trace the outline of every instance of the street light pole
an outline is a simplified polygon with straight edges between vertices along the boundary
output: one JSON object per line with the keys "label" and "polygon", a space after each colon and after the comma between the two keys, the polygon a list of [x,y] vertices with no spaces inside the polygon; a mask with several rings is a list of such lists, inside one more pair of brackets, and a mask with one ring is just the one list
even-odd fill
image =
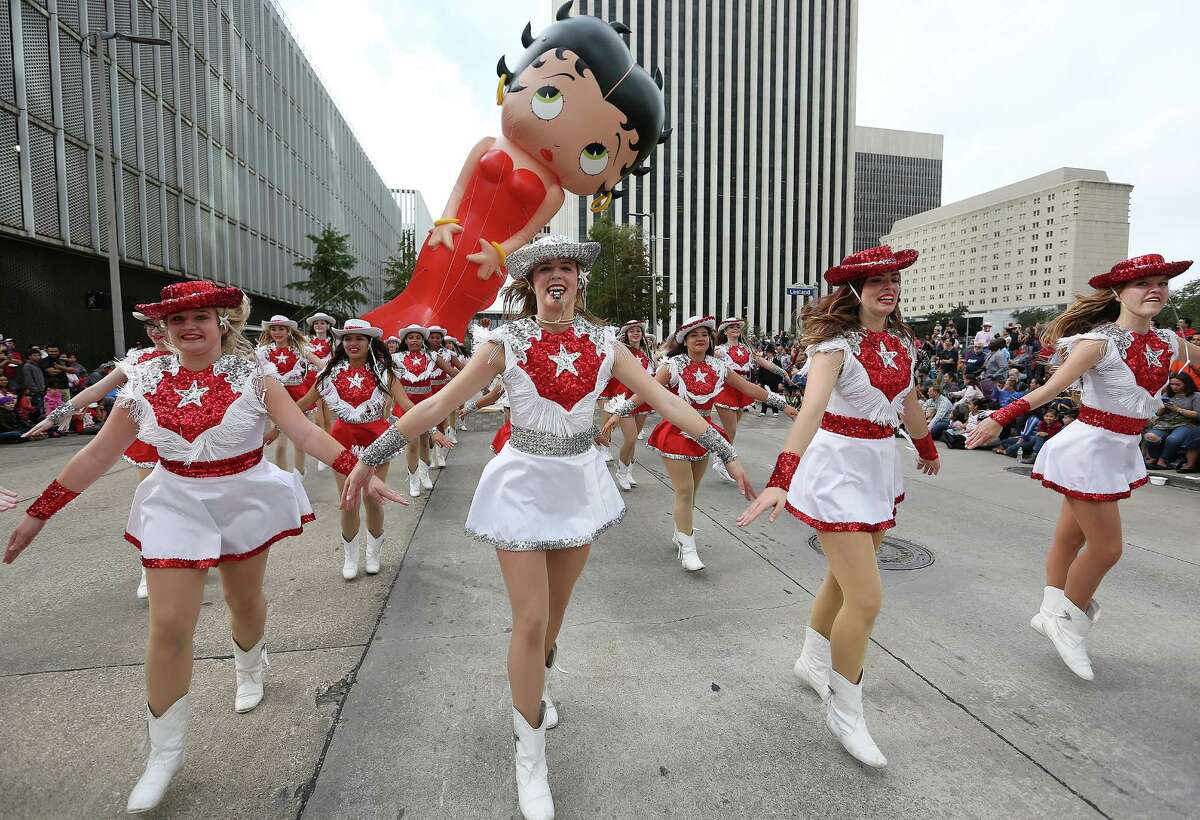
{"label": "street light pole", "polygon": [[648,219],[650,224],[650,234],[649,238],[650,250],[651,307],[651,323],[652,333],[658,342],[657,299],[658,295],[655,248],[655,215],[651,212],[629,212],[631,217]]}
{"label": "street light pole", "polygon": [[115,212],[116,206],[114,175],[112,164],[112,134],[110,122],[110,103],[105,65],[99,50],[101,42],[117,39],[136,44],[152,46],[170,46],[170,41],[159,38],[123,34],[118,32],[90,32],[81,42],[80,46],[90,62],[98,65],[100,80],[100,102],[102,139],[103,193],[105,204],[108,245],[107,251],[110,287],[110,300],[113,329],[114,357],[120,357],[125,353],[124,318]]}

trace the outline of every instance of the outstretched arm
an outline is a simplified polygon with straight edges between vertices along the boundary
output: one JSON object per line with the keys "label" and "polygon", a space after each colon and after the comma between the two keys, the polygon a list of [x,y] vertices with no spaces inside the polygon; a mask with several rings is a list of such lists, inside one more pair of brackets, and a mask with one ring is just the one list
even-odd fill
{"label": "outstretched arm", "polygon": [[753,355],[753,359],[760,368],[766,369],[776,373],[782,376],[786,376],[785,370],[756,352]]}
{"label": "outstretched arm", "polygon": [[[797,414],[796,409],[787,403],[783,398],[764,387],[749,381],[734,371],[730,370],[726,374],[726,383],[742,393],[750,396],[758,401],[767,403],[775,409],[795,418]],[[772,364],[772,369],[776,369]]]}
{"label": "outstretched arm", "polygon": [[58,422],[60,429],[65,429],[67,420],[75,413],[106,395],[113,390],[122,387],[128,379],[122,369],[117,367],[95,384],[78,393],[73,397],[58,410],[37,423],[34,427],[22,434],[21,438],[27,438],[47,430]]}
{"label": "outstretched arm", "polygon": [[478,399],[468,400],[465,404],[462,413],[466,415],[472,412],[478,411],[495,403],[503,393],[503,383],[498,383],[488,390]]}

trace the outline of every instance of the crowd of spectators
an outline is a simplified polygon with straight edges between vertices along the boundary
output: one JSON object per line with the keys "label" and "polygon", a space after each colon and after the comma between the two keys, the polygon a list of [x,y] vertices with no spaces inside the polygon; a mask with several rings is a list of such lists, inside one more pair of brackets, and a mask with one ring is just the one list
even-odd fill
{"label": "crowd of spectators", "polygon": [[0,342],[0,443],[13,443],[74,434],[93,434],[100,429],[115,399],[115,391],[75,415],[66,432],[52,430],[22,439],[22,435],[48,414],[85,388],[99,381],[114,368],[111,362],[104,363],[91,371],[80,362],[75,352],[63,350],[56,344],[34,345],[21,349],[13,338],[2,338]]}

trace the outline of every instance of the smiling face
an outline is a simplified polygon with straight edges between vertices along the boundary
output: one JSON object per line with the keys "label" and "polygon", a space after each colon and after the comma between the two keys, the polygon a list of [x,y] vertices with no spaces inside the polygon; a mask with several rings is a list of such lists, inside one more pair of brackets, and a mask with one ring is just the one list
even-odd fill
{"label": "smiling face", "polygon": [[626,332],[626,337],[629,345],[634,346],[640,345],[644,337],[644,333],[641,326],[633,326]]}
{"label": "smiling face", "polygon": [[329,323],[324,320],[317,320],[312,323],[312,331],[322,337],[326,335],[329,329]]}
{"label": "smiling face", "polygon": [[172,314],[166,318],[166,331],[171,344],[184,356],[203,357],[220,351],[223,334],[219,326],[215,309],[209,308],[200,308]]}
{"label": "smiling face", "polygon": [[399,352],[401,346],[399,342],[393,339],[389,339],[386,344],[390,353],[394,354]]}
{"label": "smiling face", "polygon": [[144,326],[145,333],[148,339],[157,347],[161,345],[166,339],[166,333],[157,322],[146,322]]}
{"label": "smiling face", "polygon": [[418,352],[423,349],[425,341],[423,333],[413,331],[406,334],[404,340],[406,347],[409,352]]}
{"label": "smiling face", "polygon": [[1152,276],[1131,281],[1118,289],[1118,299],[1123,309],[1142,319],[1153,319],[1164,307],[1167,299],[1169,278],[1165,276]]}
{"label": "smiling face", "polygon": [[706,327],[698,327],[689,332],[684,339],[685,346],[689,354],[696,358],[703,357],[707,352],[711,341],[710,330]]}
{"label": "smiling face", "polygon": [[564,49],[547,52],[520,74],[515,85],[505,96],[502,111],[502,133],[559,178],[563,188],[579,195],[589,195],[604,190],[612,190],[636,160],[637,153],[630,144],[637,139],[635,131],[623,129],[628,119],[618,108],[606,101],[592,71],[578,68],[579,59],[575,53]]}
{"label": "smiling face", "polygon": [[539,315],[555,319],[561,312],[568,316],[573,315],[574,307],[578,294],[579,267],[575,260],[566,258],[549,260],[538,265],[530,272],[530,282],[536,294]]}
{"label": "smiling face", "polygon": [[435,331],[430,333],[429,338],[429,345],[434,350],[440,349],[443,345],[443,335],[440,333]]}
{"label": "smiling face", "polygon": [[727,327],[725,330],[727,342],[726,343],[731,345],[739,342],[742,328],[740,324],[735,324]]}
{"label": "smiling face", "polygon": [[895,309],[897,305],[900,291],[901,276],[899,272],[871,276],[862,283],[860,291],[861,307],[863,312],[870,316],[886,319]]}
{"label": "smiling face", "polygon": [[277,344],[285,344],[289,335],[289,328],[283,325],[269,325],[268,329],[269,335],[272,341]]}
{"label": "smiling face", "polygon": [[368,351],[370,347],[370,339],[365,335],[352,333],[343,335],[342,340],[342,346],[351,362],[351,364],[356,366],[365,360]]}

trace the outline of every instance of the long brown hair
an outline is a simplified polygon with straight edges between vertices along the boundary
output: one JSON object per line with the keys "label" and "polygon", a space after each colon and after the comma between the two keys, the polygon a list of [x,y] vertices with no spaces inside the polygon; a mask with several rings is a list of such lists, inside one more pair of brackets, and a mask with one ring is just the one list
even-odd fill
{"label": "long brown hair", "polygon": [[659,348],[663,356],[667,358],[680,354],[688,354],[686,342],[689,334],[702,327],[708,332],[709,345],[705,353],[706,356],[715,356],[715,351],[716,335],[714,331],[706,326],[698,326],[687,333],[682,342],[676,341],[676,333],[671,333]]}
{"label": "long brown hair", "polygon": [[1116,320],[1120,314],[1120,303],[1112,289],[1096,289],[1092,293],[1078,296],[1068,309],[1051,321],[1042,334],[1042,345],[1054,349],[1059,339],[1088,331],[1103,323]]}
{"label": "long brown hair", "polygon": [[[515,279],[505,287],[502,293],[505,318],[511,321],[537,315],[537,299],[536,292],[528,276]],[[574,307],[574,315],[598,325],[604,325],[608,323],[591,313],[586,306],[586,295],[584,287],[578,287]],[[578,263],[575,263],[577,274],[581,273]]]}
{"label": "long brown hair", "polygon": [[[858,331],[862,326],[859,314],[860,299],[848,285],[843,285],[814,303],[807,305],[801,313],[803,331],[798,344],[804,349],[836,337],[844,333]],[[915,338],[914,331],[902,318],[898,303],[886,319],[885,327],[900,334],[912,342]]]}

